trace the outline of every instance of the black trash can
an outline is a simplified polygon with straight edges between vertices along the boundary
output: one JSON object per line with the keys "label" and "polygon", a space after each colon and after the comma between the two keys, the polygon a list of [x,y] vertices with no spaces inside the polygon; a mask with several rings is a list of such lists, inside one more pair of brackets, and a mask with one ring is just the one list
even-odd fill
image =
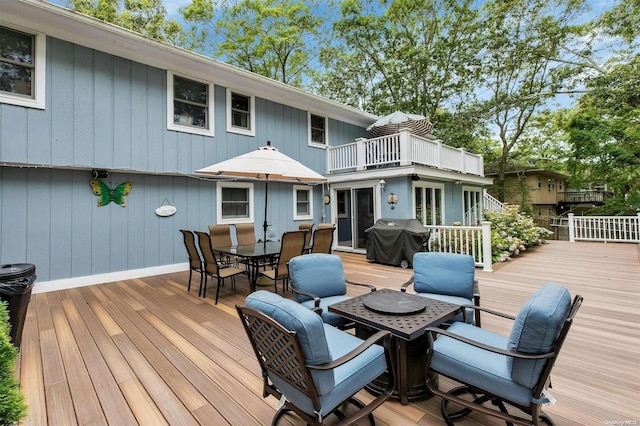
{"label": "black trash can", "polygon": [[8,303],[9,322],[11,327],[10,335],[12,343],[16,348],[20,348],[22,333],[32,290],[36,280],[36,269],[35,265],[27,263],[21,263],[19,264],[5,264],[0,266],[0,300]]}

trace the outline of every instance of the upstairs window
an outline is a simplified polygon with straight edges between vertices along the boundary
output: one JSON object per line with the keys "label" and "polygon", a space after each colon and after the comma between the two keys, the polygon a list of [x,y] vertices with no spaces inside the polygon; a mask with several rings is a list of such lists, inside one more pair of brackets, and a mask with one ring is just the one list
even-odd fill
{"label": "upstairs window", "polygon": [[255,97],[227,89],[227,132],[236,133],[251,136],[255,136]]}
{"label": "upstairs window", "polygon": [[33,34],[4,26],[0,26],[0,102],[16,105],[44,109],[45,107],[45,79],[46,38],[44,34]]}
{"label": "upstairs window", "polygon": [[309,113],[309,145],[323,148],[328,145],[327,136],[327,119],[321,116]]}
{"label": "upstairs window", "polygon": [[168,73],[168,129],[173,130],[210,136],[214,136],[212,119],[213,115],[213,84],[200,81],[173,74],[170,70]]}

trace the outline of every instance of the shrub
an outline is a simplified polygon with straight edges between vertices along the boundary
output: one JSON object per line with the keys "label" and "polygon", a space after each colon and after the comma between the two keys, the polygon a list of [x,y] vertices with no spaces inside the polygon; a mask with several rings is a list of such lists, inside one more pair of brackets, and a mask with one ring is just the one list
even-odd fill
{"label": "shrub", "polygon": [[15,361],[18,354],[17,350],[10,341],[10,330],[9,326],[7,308],[4,302],[0,302],[0,425],[8,425],[15,424],[27,414],[27,407],[23,395],[20,390],[19,383],[15,377]]}
{"label": "shrub", "polygon": [[538,227],[531,217],[518,211],[518,206],[512,205],[505,205],[505,212],[485,211],[485,220],[491,221],[492,262],[503,262],[509,260],[512,256],[517,255],[528,248],[544,244],[552,232],[544,228]]}

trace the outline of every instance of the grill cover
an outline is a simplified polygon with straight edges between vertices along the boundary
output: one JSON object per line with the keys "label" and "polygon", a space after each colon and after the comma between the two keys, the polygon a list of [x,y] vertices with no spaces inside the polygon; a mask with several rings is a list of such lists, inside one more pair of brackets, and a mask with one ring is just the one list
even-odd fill
{"label": "grill cover", "polygon": [[398,266],[399,265],[405,267],[412,264],[413,256],[417,251],[428,251],[427,244],[430,234],[430,230],[425,228],[420,221],[413,219],[401,219],[381,218],[371,227],[366,230],[368,238],[366,256],[367,260]]}

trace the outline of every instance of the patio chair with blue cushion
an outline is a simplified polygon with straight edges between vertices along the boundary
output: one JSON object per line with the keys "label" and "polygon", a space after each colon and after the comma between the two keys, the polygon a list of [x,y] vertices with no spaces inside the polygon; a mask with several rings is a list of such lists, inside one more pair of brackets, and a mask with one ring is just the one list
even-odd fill
{"label": "patio chair with blue cushion", "polygon": [[289,273],[293,294],[296,301],[320,314],[324,322],[343,329],[352,327],[354,323],[339,315],[329,312],[327,307],[332,304],[337,303],[349,298],[347,294],[347,284],[365,287],[372,291],[377,291],[374,286],[366,284],[352,282],[345,279],[343,266],[341,258],[336,255],[317,253],[298,256],[289,261]]}
{"label": "patio chair with blue cushion", "polygon": [[[475,277],[475,262],[472,256],[452,253],[432,252],[417,252],[413,258],[413,265],[414,275],[405,283],[401,287],[401,291],[405,292],[412,283],[416,293],[420,296],[436,299],[459,305],[470,305],[479,306],[480,300],[477,281]],[[480,311],[467,307],[465,315],[459,314],[449,322],[463,321],[466,316],[466,323],[472,323],[475,319],[475,325],[480,326]]]}
{"label": "patio chair with blue cushion", "polygon": [[[428,364],[431,371],[450,378],[463,385],[446,392],[439,390],[435,384],[428,381],[427,386],[435,394],[443,398],[442,413],[447,425],[453,425],[453,421],[475,410],[498,417],[509,424],[553,424],[552,420],[542,411],[541,406],[553,400],[548,391],[550,384],[550,373],[576,314],[582,302],[582,297],[578,295],[572,300],[568,290],[559,284],[547,283],[534,294],[521,308],[516,317],[481,308],[485,312],[513,320],[512,328],[508,337],[462,322],[455,322],[446,331],[436,327],[428,329]],[[508,411],[507,406],[514,407],[530,417],[524,418],[520,412]],[[470,394],[471,398],[462,398],[463,394]],[[454,404],[455,409],[450,409],[449,402]]]}
{"label": "patio chair with blue cushion", "polygon": [[[333,413],[337,416],[339,425],[353,424],[361,418],[368,417],[372,425],[376,424],[372,412],[391,396],[394,381],[391,361],[388,351],[390,333],[382,330],[364,341],[355,336],[324,323],[321,318],[312,311],[294,301],[268,291],[259,290],[246,297],[246,307],[235,305],[261,368],[263,381],[263,397],[274,396],[280,400],[280,405],[272,421],[274,426],[283,414],[292,411],[301,417],[307,424],[320,425]],[[389,372],[389,386],[366,406],[353,395],[384,372]],[[341,411],[345,402],[349,402],[357,407],[357,411],[346,414]],[[382,341],[384,347],[375,343]]]}

